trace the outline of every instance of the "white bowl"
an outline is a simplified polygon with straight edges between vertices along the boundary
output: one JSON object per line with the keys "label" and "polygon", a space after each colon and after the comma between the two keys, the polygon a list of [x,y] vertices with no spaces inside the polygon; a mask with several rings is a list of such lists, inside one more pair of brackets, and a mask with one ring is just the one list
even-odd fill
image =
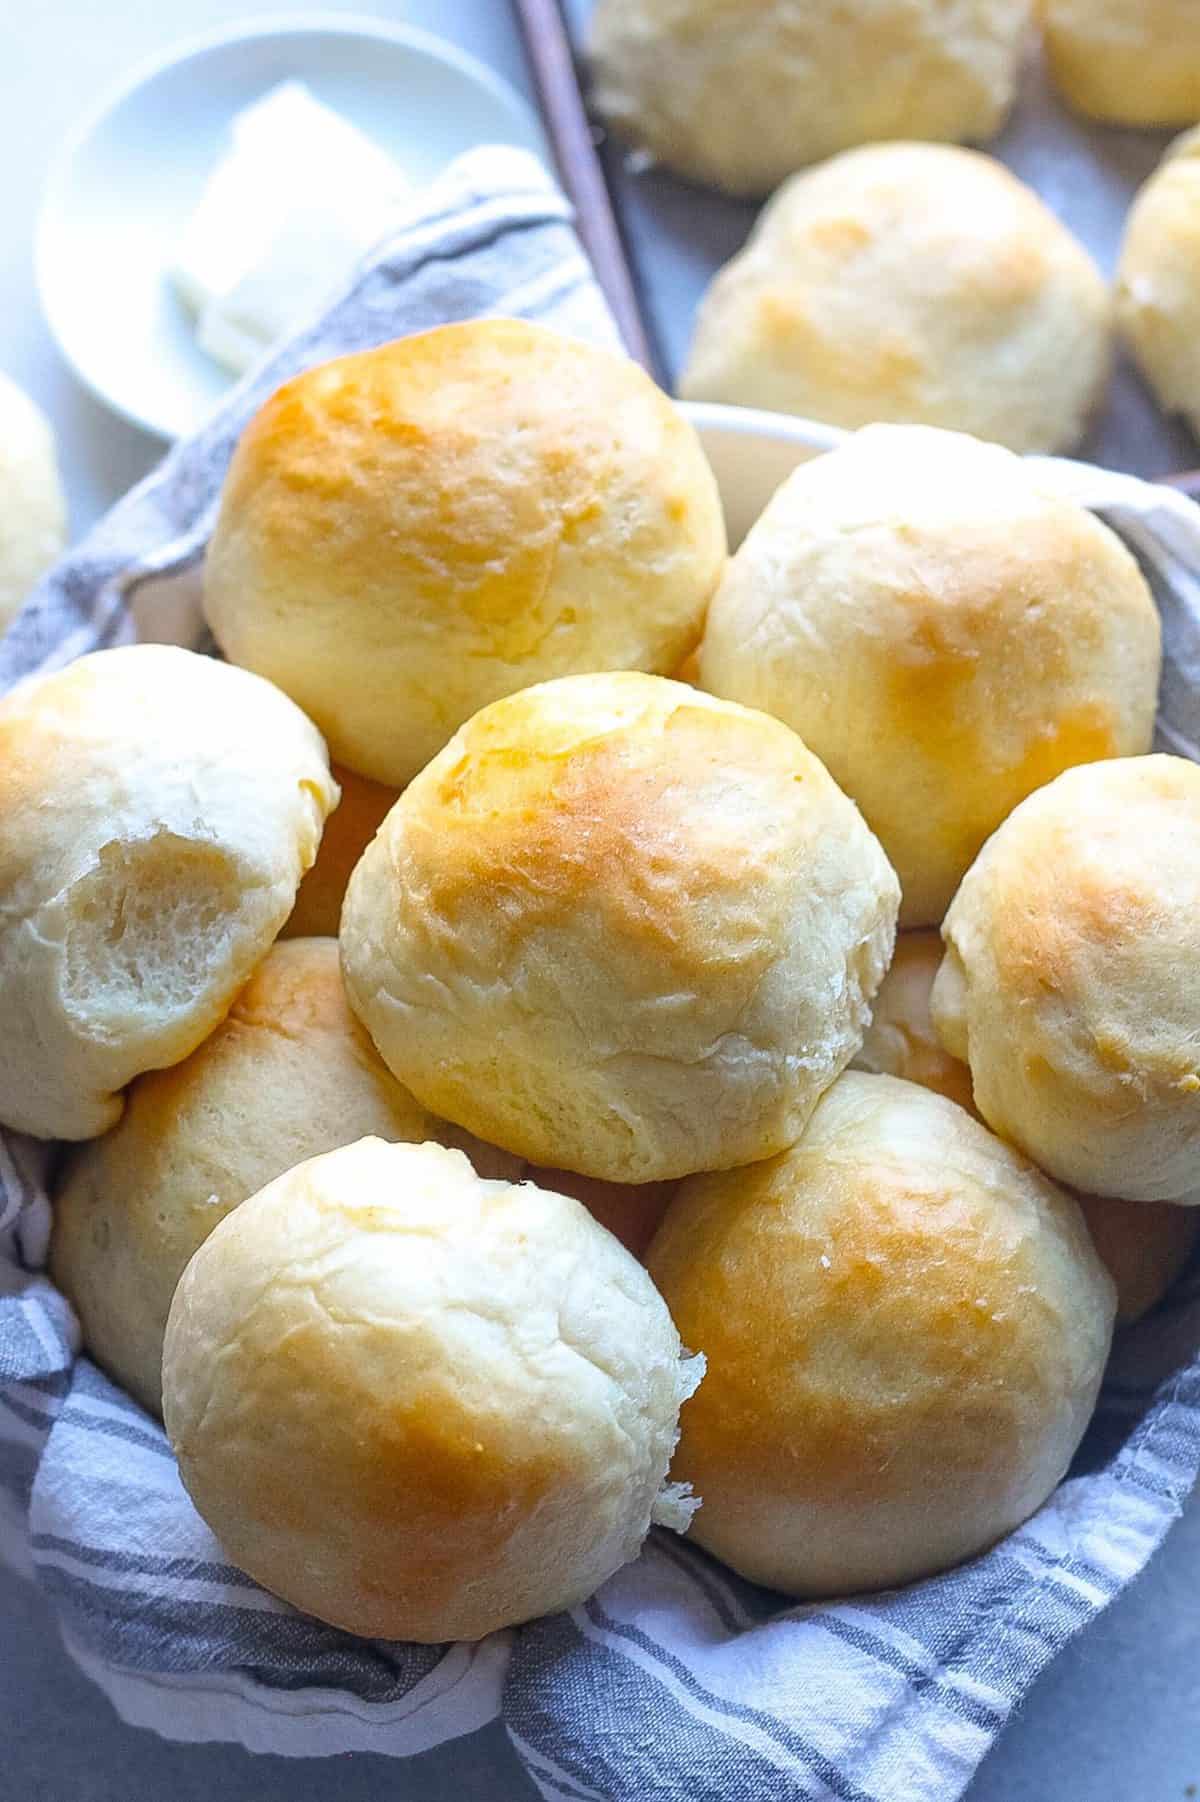
{"label": "white bowl", "polygon": [[47,181],[36,238],[36,274],[44,315],[66,359],[93,393],[135,424],[167,437],[185,436],[203,422],[230,383],[229,374],[196,347],[191,321],[166,274],[177,238],[227,140],[228,125],[238,111],[282,80],[296,78],[393,156],[418,186],[428,181],[454,156],[482,142],[516,145],[546,157],[545,139],[535,115],[513,89],[479,62],[442,40],[404,25],[340,15],[300,15],[263,23],[251,21],[186,43],[140,71],[100,103],[59,152]]}
{"label": "white bowl", "polygon": [[840,429],[798,417],[714,403],[678,402],[679,409],[696,428],[718,481],[731,547],[739,544],[778,486],[797,466],[835,447],[845,435]]}

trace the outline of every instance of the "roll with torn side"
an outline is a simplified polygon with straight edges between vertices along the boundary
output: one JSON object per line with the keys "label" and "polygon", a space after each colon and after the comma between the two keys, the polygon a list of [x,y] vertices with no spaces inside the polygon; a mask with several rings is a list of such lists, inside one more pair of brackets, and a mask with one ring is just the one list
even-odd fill
{"label": "roll with torn side", "polygon": [[686,398],[765,408],[852,429],[878,421],[923,424],[964,431],[1022,452],[1068,450],[1078,443],[1106,384],[1110,360],[1110,304],[1107,284],[1084,248],[1030,189],[993,158],[950,146],[892,142],[849,152],[790,179],[765,207],[745,248],[715,276],[701,304],[679,391]]}
{"label": "roll with torn side", "polygon": [[596,108],[622,135],[668,168],[737,194],[761,195],[801,166],[867,141],[902,138],[984,141],[1000,128],[1012,102],[1030,11],[1029,0],[844,0],[838,5],[778,5],[756,0],[597,0],[589,34]]}
{"label": "roll with torn side", "polygon": [[291,701],[257,676],[178,647],[145,644],[95,652],[58,671],[20,684],[0,701],[0,1114],[2,1124],[47,1138],[84,1139],[114,1124],[123,1106],[121,1091],[136,1075],[181,1061],[214,1029],[286,920],[337,795],[320,734]]}
{"label": "roll with torn side", "polygon": [[672,674],[696,642],[725,557],[725,529],[716,483],[693,427],[630,359],[516,319],[482,319],[437,328],[308,370],[281,388],[251,421],[232,459],[206,564],[204,610],[225,655],[278,683],[321,726],[335,760],[380,783],[400,788],[485,704],[546,677],[622,667]]}
{"label": "roll with torn side", "polygon": [[181,1064],[137,1077],[129,1089],[122,1118],[106,1135],[72,1150],[54,1198],[49,1269],[75,1308],[89,1354],[151,1413],[161,1413],[162,1340],[174,1291],[188,1261],[224,1217],[264,1185],[305,1159],[371,1135],[387,1141],[440,1142],[464,1150],[479,1175],[516,1179],[520,1163],[431,1116],[390,1074],[346,1003],[335,939],[312,938],[279,942],[269,950],[220,1026]]}
{"label": "roll with torn side", "polygon": [[683,1337],[706,1352],[707,1379],[684,1416],[673,1472],[704,1496],[691,1536],[742,1576],[800,1598],[877,1590],[940,1572],[987,1548],[1032,1514],[1063,1477],[1093,1411],[1112,1335],[1115,1295],[1074,1201],[960,1107],[911,1083],[848,1071],[825,1093],[797,1145],[746,1169],[690,1178],[679,1187],[647,1262]]}
{"label": "roll with torn side", "polygon": [[[1200,435],[1200,131],[1199,127],[1179,137],[1137,195],[1127,219],[1116,281],[1116,313],[1121,335],[1165,411],[1184,415],[1194,432]],[[1197,46],[1197,80],[1200,85],[1200,50]]]}
{"label": "roll with torn side", "polygon": [[793,727],[862,810],[900,876],[902,926],[937,925],[983,842],[1025,796],[1072,765],[1151,749],[1161,661],[1160,626],[1150,589],[1122,540],[1093,514],[1048,492],[1028,466],[998,446],[922,427],[878,426],[857,433],[837,449],[801,466],[783,484],[730,562],[711,607],[698,657],[703,688],[772,714]]}
{"label": "roll with torn side", "polygon": [[402,795],[350,880],[340,934],[349,998],[393,1072],[433,1111],[531,1161],[617,1182],[648,1183],[764,1157],[793,1142],[819,1096],[859,1048],[872,997],[891,953],[899,891],[894,872],[856,809],[794,733],[775,720],[659,677],[616,673],[560,679],[497,702],[474,717]]}
{"label": "roll with torn side", "polygon": [[4,630],[18,611],[30,589],[64,547],[66,535],[66,507],[57,462],[53,432],[47,419],[23,390],[0,371],[0,631]]}
{"label": "roll with torn side", "polygon": [[1038,0],[1038,12],[1051,73],[1061,93],[1075,109],[1096,119],[1130,126],[1157,127],[1193,124],[1200,115],[1200,13],[1193,0]]}
{"label": "roll with torn side", "polygon": [[1087,1192],[1145,1201],[1200,1202],[1200,767],[1185,758],[1156,755],[1092,764],[1068,771],[1024,801],[994,834],[965,878],[942,926],[946,954],[931,995],[933,1023],[946,1049],[970,1065],[976,1107],[987,1122],[1059,1180]]}
{"label": "roll with torn side", "polygon": [[682,1404],[698,1384],[704,1360],[685,1355],[667,1309],[641,1265],[574,1200],[533,1186],[481,1179],[459,1151],[366,1139],[300,1165],[252,1197],[218,1226],[187,1267],[170,1312],[163,1363],[164,1416],[186,1489],[229,1556],[265,1587],[331,1624],[365,1636],[430,1643],[470,1639],[580,1602],[637,1552],[653,1520],[685,1531],[694,1502],[666,1479]]}

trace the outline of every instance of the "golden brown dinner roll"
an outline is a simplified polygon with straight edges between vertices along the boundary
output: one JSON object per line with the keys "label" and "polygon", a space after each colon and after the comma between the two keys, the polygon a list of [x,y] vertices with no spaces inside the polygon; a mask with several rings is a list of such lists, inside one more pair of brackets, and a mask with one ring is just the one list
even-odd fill
{"label": "golden brown dinner roll", "polygon": [[888,1075],[921,1084],[973,1112],[970,1072],[965,1065],[944,1050],[934,1031],[929,1010],[930,991],[942,958],[942,943],[937,931],[908,931],[898,935],[893,958],[873,1003],[870,1027],[850,1067],[867,1073]]}
{"label": "golden brown dinner roll", "polygon": [[1200,11],[1193,0],[1037,0],[1051,72],[1064,97],[1078,110],[1100,120],[1138,126],[1188,125],[1200,117]]}
{"label": "golden brown dinner roll", "polygon": [[985,1120],[1057,1178],[1085,1191],[1140,1200],[1200,1201],[1200,767],[1181,757],[1153,756],[1097,763],[1069,771],[1024,801],[990,840],[964,879],[942,927],[947,952],[931,996],[934,1025],[946,1049],[970,1064],[976,1106]]}
{"label": "golden brown dinner roll", "polygon": [[673,1472],[703,1497],[692,1537],[748,1579],[803,1597],[877,1589],[938,1572],[982,1550],[1036,1511],[1065,1472],[1093,1409],[1111,1337],[1115,1297],[1074,1202],[961,1108],[909,1082],[849,1072],[826,1091],[797,1146],[771,1161],[682,1183],[650,1250],[648,1265],[686,1342],[706,1353],[707,1379],[685,1413]]}
{"label": "golden brown dinner roll", "polygon": [[66,509],[56,459],[53,435],[48,421],[27,395],[0,371],[0,632],[20,608],[30,588],[64,547],[66,527]]}
{"label": "golden brown dinner roll", "polygon": [[[907,1079],[939,1093],[974,1113],[970,1072],[966,1064],[949,1054],[938,1042],[930,1016],[930,992],[942,959],[942,941],[936,932],[909,932],[899,935],[893,960],[876,997],[871,1026],[851,1068]],[[1184,1267],[1200,1233],[1200,1211],[1165,1203],[1136,1202],[1075,1192],[1094,1243],[1117,1288],[1117,1323],[1128,1324],[1142,1317],[1167,1292]]]}
{"label": "golden brown dinner roll", "polygon": [[367,1136],[416,1142],[433,1140],[461,1147],[481,1175],[516,1178],[518,1162],[432,1117],[391,1076],[346,1004],[335,939],[313,938],[275,944],[243,989],[222,1024],[182,1064],[141,1076],[131,1085],[122,1119],[106,1135],[75,1150],[65,1167],[55,1206],[50,1270],[79,1315],[85,1343],[92,1356],[149,1411],[160,1412],[162,1340],[172,1296],[184,1266],[222,1218],[262,1186],[306,1158]]}
{"label": "golden brown dinner roll", "polygon": [[629,1184],[607,1182],[563,1170],[525,1166],[524,1175],[539,1186],[573,1197],[584,1204],[591,1215],[639,1259],[643,1258],[677,1185],[672,1182]]}
{"label": "golden brown dinner roll", "polygon": [[297,1166],[236,1210],[210,1236],[186,1269],[170,1312],[163,1366],[165,1420],[186,1488],[229,1555],[260,1582],[304,1610],[362,1636],[429,1642],[468,1639],[579,1602],[638,1551],[652,1519],[685,1529],[692,1504],[665,1480],[681,1404],[697,1383],[703,1363],[684,1357],[668,1312],[642,1267],[572,1199],[534,1187],[481,1179],[458,1151],[366,1139]]}
{"label": "golden brown dinner roll", "polygon": [[1106,284],[1086,252],[1031,190],[991,157],[938,145],[898,143],[851,151],[789,181],[769,203],[744,250],[719,272],[702,303],[679,391],[687,398],[761,407],[852,428],[878,421],[921,423],[966,431],[1023,452],[1068,449],[1077,443],[1105,382],[1109,365],[1110,309]]}
{"label": "golden brown dinner roll", "polygon": [[0,1123],[45,1137],[87,1139],[113,1124],[122,1110],[121,1090],[136,1074],[179,1062],[215,1027],[288,916],[302,874],[313,862],[324,819],[338,797],[319,733],[291,702],[260,678],[178,647],[146,644],[101,651],[9,692],[0,705]]}
{"label": "golden brown dinner roll", "polygon": [[[1195,433],[1200,434],[1200,132],[1199,128],[1180,137],[1138,195],[1128,217],[1117,278],[1116,301],[1118,323],[1124,339],[1165,410],[1184,414]],[[1197,78],[1200,82],[1200,52],[1197,48]]]}
{"label": "golden brown dinner roll", "polygon": [[1072,764],[1150,749],[1161,657],[1159,621],[1148,587],[1121,540],[1094,516],[1045,492],[1024,464],[1002,448],[926,428],[881,426],[802,466],[783,484],[730,563],[712,605],[699,655],[702,687],[781,718],[796,730],[862,810],[901,877],[903,926],[937,924],[980,846],[1023,797]]}
{"label": "golden brown dinner roll", "polygon": [[373,782],[339,765],[333,765],[333,774],[340,791],[340,801],[326,823],[315,863],[302,880],[291,915],[282,929],[281,937],[320,937],[337,935],[345,889],[355,865],[398,796],[398,790]]}
{"label": "golden brown dinner roll", "polygon": [[724,559],[724,527],[716,485],[693,429],[633,361],[518,320],[488,319],[447,326],[312,369],[281,388],[252,421],[234,455],[206,565],[206,616],[227,655],[277,682],[322,727],[334,758],[386,785],[404,785],[481,705],[545,677],[610,667],[673,672],[696,641]]}
{"label": "golden brown dinner roll", "polygon": [[1134,1202],[1119,1198],[1079,1195],[1078,1199],[1092,1239],[1116,1286],[1118,1324],[1134,1324],[1159,1302],[1180,1276],[1200,1237],[1200,1210],[1166,1203]]}
{"label": "golden brown dinner roll", "polygon": [[619,1182],[651,1182],[770,1155],[795,1139],[819,1095],[858,1050],[874,991],[890,956],[898,895],[894,874],[862,818],[796,736],[778,722],[664,679],[629,672],[560,679],[495,703],[470,721],[402,796],[350,879],[340,937],[349,998],[393,1072],[431,1109],[529,1160]]}
{"label": "golden brown dinner roll", "polygon": [[1029,0],[854,0],[836,5],[769,5],[760,0],[598,0],[590,29],[596,106],[624,136],[685,176],[740,194],[762,194],[802,165],[863,142],[900,137],[943,140],[986,139],[999,129],[1009,109],[1030,12]]}

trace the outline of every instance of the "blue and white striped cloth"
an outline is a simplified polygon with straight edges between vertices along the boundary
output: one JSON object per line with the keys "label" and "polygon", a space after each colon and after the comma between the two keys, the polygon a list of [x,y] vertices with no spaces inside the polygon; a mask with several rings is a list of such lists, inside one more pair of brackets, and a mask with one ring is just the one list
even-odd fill
{"label": "blue and white striped cloth", "polygon": [[[302,1756],[356,1749],[406,1756],[500,1718],[541,1794],[582,1802],[779,1802],[827,1796],[845,1802],[946,1802],[958,1794],[1038,1670],[1141,1569],[1178,1513],[1200,1466],[1200,1283],[1194,1282],[1119,1343],[1098,1417],[1072,1474],[1037,1517],[986,1556],[933,1582],[843,1604],[795,1606],[741,1582],[687,1542],[656,1532],[639,1558],[582,1607],[473,1646],[434,1648],[357,1640],[296,1613],[231,1567],[184,1495],[162,1429],[79,1355],[74,1317],[43,1275],[54,1148],[0,1133],[0,1546],[55,1602],[68,1649],[128,1719],[180,1739],[236,1739],[252,1749]],[[0,649],[0,687],[94,647],[133,636],[135,613],[162,635],[169,604],[162,575],[195,569],[231,444],[262,395],[305,363],[440,321],[485,312],[533,316],[580,335],[611,340],[612,328],[581,257],[564,202],[536,162],[515,152],[491,151],[462,160],[431,193],[426,211],[375,257],[325,317],[241,385],[206,430],[180,446],[42,584]],[[1046,475],[1105,512],[1143,559],[1165,619],[1168,660],[1161,727],[1166,746],[1192,756],[1200,739],[1200,514],[1178,497],[1125,478],[1058,463]]]}

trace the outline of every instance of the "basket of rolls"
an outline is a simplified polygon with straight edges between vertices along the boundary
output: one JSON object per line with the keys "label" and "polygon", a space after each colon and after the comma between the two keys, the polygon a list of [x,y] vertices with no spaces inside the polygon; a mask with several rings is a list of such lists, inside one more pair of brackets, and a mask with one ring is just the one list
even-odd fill
{"label": "basket of rolls", "polygon": [[1199,1302],[1185,1280],[1200,1202],[1200,514],[1168,491],[928,427],[868,426],[819,456],[794,432],[795,468],[731,546],[722,506],[721,407],[680,410],[617,347],[558,194],[528,157],[465,158],[323,316],[270,359],[37,587],[0,646],[0,1510],[6,1547],[55,1601],[69,1651],[130,1719],[183,1739],[226,1738],[276,1753],[415,1752],[500,1717],[528,1776],[547,1797],[954,1797],[1040,1667],[1147,1561],[1200,1465]]}

